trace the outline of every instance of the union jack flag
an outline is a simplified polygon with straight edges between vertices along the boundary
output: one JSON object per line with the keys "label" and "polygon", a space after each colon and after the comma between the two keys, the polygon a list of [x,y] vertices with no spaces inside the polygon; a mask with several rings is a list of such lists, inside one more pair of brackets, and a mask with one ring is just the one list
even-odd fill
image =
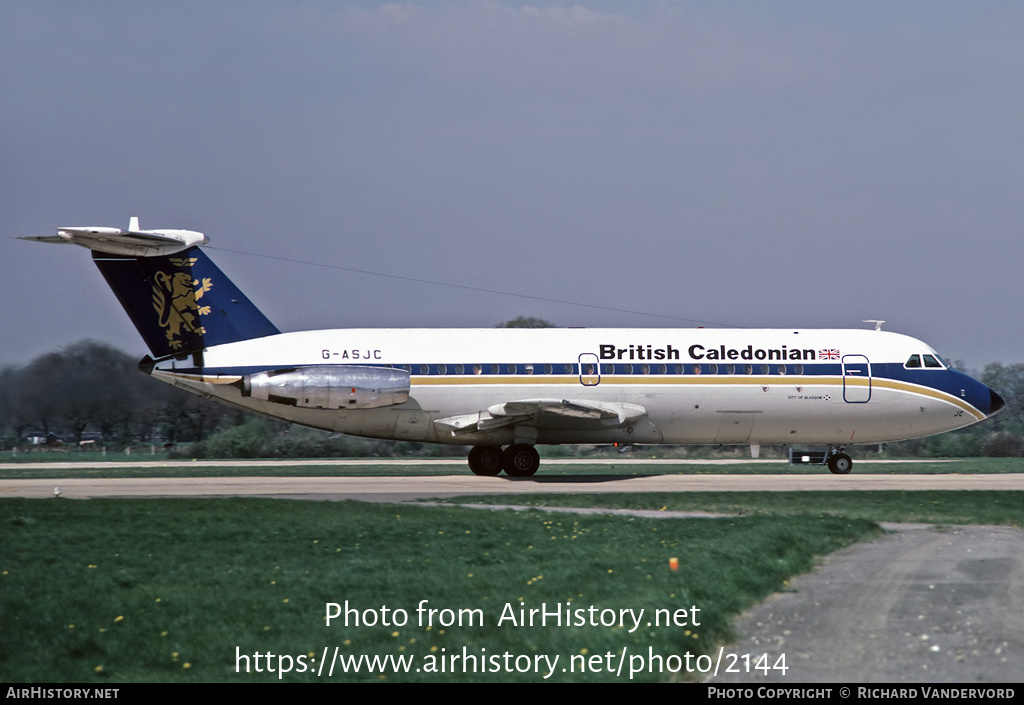
{"label": "union jack flag", "polygon": [[823,349],[818,351],[818,357],[821,359],[840,359],[840,351],[837,349]]}

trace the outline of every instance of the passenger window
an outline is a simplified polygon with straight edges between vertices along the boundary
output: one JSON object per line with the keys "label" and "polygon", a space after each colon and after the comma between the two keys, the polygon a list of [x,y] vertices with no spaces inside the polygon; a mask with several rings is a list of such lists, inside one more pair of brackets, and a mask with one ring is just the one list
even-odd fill
{"label": "passenger window", "polygon": [[658,369],[659,374],[663,375],[667,373],[667,366],[664,364],[659,364]]}
{"label": "passenger window", "polygon": [[461,364],[457,364],[455,367],[455,374],[460,375],[464,374],[464,366]]}
{"label": "passenger window", "polygon": [[729,363],[726,367],[726,372],[730,375],[734,375],[736,371],[735,365]]}
{"label": "passenger window", "polygon": [[490,373],[493,374],[499,374],[500,370],[500,369],[499,365],[495,364],[491,364],[493,365],[490,365]]}
{"label": "passenger window", "polygon": [[941,368],[942,366],[934,356],[927,354],[923,355],[924,363],[925,368]]}
{"label": "passenger window", "polygon": [[633,372],[633,368],[632,364],[625,364],[624,366],[624,370],[625,374],[632,374]]}
{"label": "passenger window", "polygon": [[786,365],[782,364],[780,364],[777,369],[778,374],[781,375],[786,375],[787,373],[787,369]]}
{"label": "passenger window", "polygon": [[529,375],[533,374],[534,370],[534,366],[531,364],[526,364],[524,368],[524,370],[525,374]]}
{"label": "passenger window", "polygon": [[508,374],[516,374],[517,370],[517,368],[515,364],[511,364],[509,365],[508,366]]}
{"label": "passenger window", "polygon": [[749,375],[753,374],[753,369],[752,365],[748,364],[746,365],[745,366],[745,373]]}
{"label": "passenger window", "polygon": [[603,364],[601,366],[602,374],[609,375],[614,374],[615,370],[615,366],[612,364]]}
{"label": "passenger window", "polygon": [[794,367],[794,374],[801,375],[804,373],[803,366],[802,364],[796,364]]}
{"label": "passenger window", "polygon": [[770,370],[770,369],[769,365],[761,365],[760,368],[761,374],[769,374]]}
{"label": "passenger window", "polygon": [[709,373],[712,374],[717,374],[718,372],[718,365],[713,363],[709,365]]}
{"label": "passenger window", "polygon": [[567,374],[572,374],[573,370],[573,366],[570,364],[565,364],[564,367],[564,373]]}
{"label": "passenger window", "polygon": [[480,375],[482,372],[482,366],[479,364],[475,364],[473,368],[473,373],[476,375]]}
{"label": "passenger window", "polygon": [[429,374],[429,366],[422,363],[419,367],[420,373],[421,375],[425,375]]}
{"label": "passenger window", "polygon": [[699,364],[695,364],[694,366],[693,364],[693,374],[697,375],[701,374],[701,367]]}
{"label": "passenger window", "polygon": [[674,366],[674,373],[677,374],[684,374],[684,369],[683,365],[679,364],[678,364]]}
{"label": "passenger window", "polygon": [[439,375],[443,375],[447,374],[447,369],[445,364],[439,364],[437,370],[438,368],[438,373]]}
{"label": "passenger window", "polygon": [[641,373],[645,375],[651,374],[650,373],[650,367],[648,364],[645,364],[641,365]]}
{"label": "passenger window", "polygon": [[920,356],[916,354],[911,356],[905,364],[905,368],[920,368],[921,366]]}

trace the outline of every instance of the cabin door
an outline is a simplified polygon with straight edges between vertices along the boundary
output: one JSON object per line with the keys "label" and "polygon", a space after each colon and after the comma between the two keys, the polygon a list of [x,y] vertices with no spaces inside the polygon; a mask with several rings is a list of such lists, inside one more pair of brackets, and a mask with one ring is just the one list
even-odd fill
{"label": "cabin door", "polygon": [[597,386],[600,382],[600,366],[598,356],[593,353],[583,353],[579,355],[579,375],[580,383],[585,386]]}
{"label": "cabin door", "polygon": [[864,355],[844,355],[842,359],[843,377],[844,384],[843,389],[844,400],[848,403],[867,403],[871,397],[872,384],[870,363]]}

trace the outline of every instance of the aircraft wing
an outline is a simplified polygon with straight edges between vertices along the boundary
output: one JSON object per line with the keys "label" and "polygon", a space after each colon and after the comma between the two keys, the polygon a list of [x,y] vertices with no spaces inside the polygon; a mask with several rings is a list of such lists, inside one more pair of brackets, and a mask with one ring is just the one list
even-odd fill
{"label": "aircraft wing", "polygon": [[647,414],[646,409],[640,405],[616,402],[600,402],[562,399],[532,399],[499,403],[479,412],[435,420],[434,424],[441,430],[456,436],[520,424],[546,429],[568,429],[579,430],[612,428],[633,423]]}

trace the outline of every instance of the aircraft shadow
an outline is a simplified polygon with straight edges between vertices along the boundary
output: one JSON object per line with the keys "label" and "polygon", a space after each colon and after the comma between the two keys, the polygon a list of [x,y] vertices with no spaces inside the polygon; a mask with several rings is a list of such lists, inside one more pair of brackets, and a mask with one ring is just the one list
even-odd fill
{"label": "aircraft shadow", "polygon": [[654,474],[641,474],[617,475],[590,475],[556,476],[513,477],[503,476],[500,479],[512,482],[528,482],[540,484],[574,484],[599,483],[642,478],[657,476]]}

